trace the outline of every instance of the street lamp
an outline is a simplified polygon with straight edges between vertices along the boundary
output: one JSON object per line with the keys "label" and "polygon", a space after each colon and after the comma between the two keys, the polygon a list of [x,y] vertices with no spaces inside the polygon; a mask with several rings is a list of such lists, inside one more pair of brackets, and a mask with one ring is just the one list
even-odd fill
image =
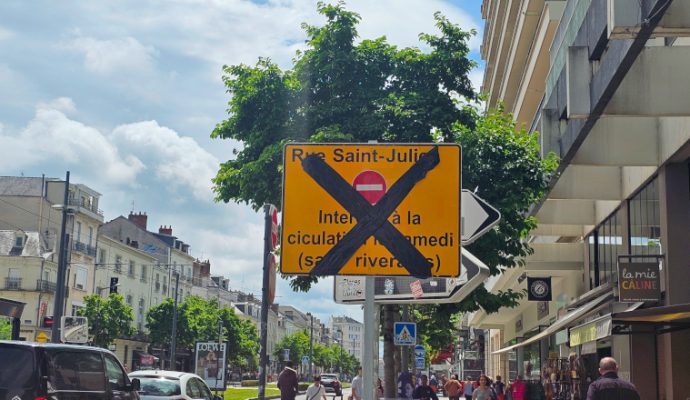
{"label": "street lamp", "polygon": [[313,361],[312,356],[313,358],[313,316],[312,314],[308,312],[307,314],[310,318],[310,322],[309,351],[309,374],[310,380],[313,376],[313,370],[312,372]]}
{"label": "street lamp", "polygon": [[335,332],[339,333],[339,339],[334,339],[337,340],[340,344],[340,348],[339,367],[339,371],[341,375],[341,379],[342,379],[343,369],[342,361],[343,355],[343,334],[342,330],[338,330]]}
{"label": "street lamp", "polygon": [[51,207],[61,210],[62,215],[59,247],[58,270],[56,293],[54,299],[53,324],[51,332],[51,343],[60,343],[60,336],[61,320],[64,312],[66,292],[67,256],[67,250],[66,227],[67,217],[69,213],[74,213],[74,209],[69,207],[69,181],[70,173],[68,170],[66,174],[63,204],[56,204]]}

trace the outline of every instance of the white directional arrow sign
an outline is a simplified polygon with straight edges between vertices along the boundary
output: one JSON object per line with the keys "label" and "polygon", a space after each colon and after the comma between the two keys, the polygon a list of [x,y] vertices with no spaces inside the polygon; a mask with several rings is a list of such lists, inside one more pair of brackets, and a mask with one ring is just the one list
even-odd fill
{"label": "white directional arrow sign", "polygon": [[487,202],[469,190],[463,189],[461,200],[462,238],[462,244],[466,245],[473,242],[487,231],[497,224],[500,220],[500,212],[487,203]]}

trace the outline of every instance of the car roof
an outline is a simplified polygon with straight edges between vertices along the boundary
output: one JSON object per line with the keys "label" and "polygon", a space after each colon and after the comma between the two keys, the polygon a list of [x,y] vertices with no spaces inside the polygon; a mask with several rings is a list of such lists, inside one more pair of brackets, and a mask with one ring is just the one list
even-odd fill
{"label": "car roof", "polygon": [[336,379],[338,375],[336,374],[332,374],[325,373],[321,374],[322,377],[325,376],[332,377],[336,377]]}
{"label": "car roof", "polygon": [[196,377],[201,379],[198,375],[191,373],[187,372],[164,370],[141,370],[137,371],[133,371],[128,374],[129,377],[152,377],[169,378],[182,380],[184,378]]}
{"label": "car roof", "polygon": [[109,350],[98,347],[71,344],[57,343],[42,343],[36,342],[22,341],[0,340],[0,344],[14,346],[18,347],[33,348],[58,349],[73,349],[91,351],[96,351],[108,353],[112,353]]}

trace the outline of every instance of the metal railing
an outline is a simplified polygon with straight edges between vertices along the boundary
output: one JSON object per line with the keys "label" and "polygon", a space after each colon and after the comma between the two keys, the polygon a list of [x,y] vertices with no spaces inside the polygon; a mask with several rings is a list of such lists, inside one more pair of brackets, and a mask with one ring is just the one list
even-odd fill
{"label": "metal railing", "polygon": [[68,200],[68,205],[81,207],[94,213],[100,216],[104,215],[103,211],[99,209],[94,205],[88,205],[87,203],[83,202],[79,199],[73,199],[75,198]]}
{"label": "metal railing", "polygon": [[22,278],[12,277],[6,277],[5,280],[5,290],[21,290],[21,286]]}
{"label": "metal railing", "polygon": [[36,290],[40,292],[53,293],[56,291],[56,283],[54,282],[38,279],[40,280],[37,280]]}
{"label": "metal railing", "polygon": [[94,257],[96,256],[96,247],[94,246],[88,245],[82,242],[78,241],[74,241],[72,246],[73,250],[78,251],[80,252],[88,255]]}

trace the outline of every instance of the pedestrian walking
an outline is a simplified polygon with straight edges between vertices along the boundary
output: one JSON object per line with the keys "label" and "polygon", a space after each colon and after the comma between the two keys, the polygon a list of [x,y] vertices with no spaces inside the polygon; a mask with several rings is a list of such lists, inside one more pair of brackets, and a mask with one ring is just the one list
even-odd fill
{"label": "pedestrian walking", "polygon": [[618,377],[618,366],[616,360],[611,357],[604,357],[599,364],[599,371],[600,377],[595,381],[590,384],[587,395],[587,400],[604,400],[615,399],[640,400],[640,395],[636,388],[633,384]]}
{"label": "pedestrian walking", "polygon": [[498,400],[504,400],[505,386],[500,375],[496,375],[495,381],[492,386],[496,394]]}
{"label": "pedestrian walking", "polygon": [[489,385],[489,380],[486,375],[482,374],[479,378],[478,383],[479,381],[479,386],[473,391],[472,396],[472,400],[495,400],[495,396],[493,391]]}
{"label": "pedestrian walking", "polygon": [[428,384],[428,377],[423,373],[420,377],[420,385],[414,390],[413,395],[413,399],[428,400],[439,400],[435,392]]}
{"label": "pedestrian walking", "polygon": [[464,384],[463,393],[465,397],[466,400],[472,400],[472,397],[474,389],[474,385],[472,381],[472,378],[468,376],[465,380]]}
{"label": "pedestrian walking", "polygon": [[460,396],[464,394],[463,389],[463,383],[458,380],[458,376],[454,373],[449,380],[445,383],[444,388],[450,400],[459,400]]}
{"label": "pedestrian walking", "polygon": [[511,385],[511,394],[512,400],[526,400],[525,396],[527,389],[527,385],[522,379],[519,374]]}
{"label": "pedestrian walking", "polygon": [[363,396],[364,392],[363,388],[362,369],[361,365],[357,370],[357,376],[353,379],[351,384],[352,392],[351,396],[353,400],[361,400],[365,397]]}
{"label": "pedestrian walking", "polygon": [[325,387],[321,386],[321,379],[319,375],[315,375],[313,378],[313,384],[308,387],[306,393],[306,400],[327,400],[326,395]]}
{"label": "pedestrian walking", "polygon": [[298,377],[292,361],[287,361],[285,368],[281,372],[278,377],[277,386],[281,393],[281,400],[294,400],[298,392]]}

